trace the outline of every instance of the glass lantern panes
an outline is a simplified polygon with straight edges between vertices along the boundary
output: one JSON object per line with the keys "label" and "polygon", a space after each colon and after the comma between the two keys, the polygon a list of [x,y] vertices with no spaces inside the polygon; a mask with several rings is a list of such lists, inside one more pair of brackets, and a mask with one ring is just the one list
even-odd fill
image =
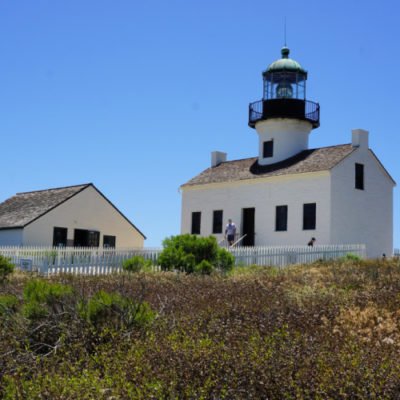
{"label": "glass lantern panes", "polygon": [[281,71],[283,72],[269,72],[264,74],[264,100],[290,98],[305,100],[306,96],[306,74],[299,72]]}

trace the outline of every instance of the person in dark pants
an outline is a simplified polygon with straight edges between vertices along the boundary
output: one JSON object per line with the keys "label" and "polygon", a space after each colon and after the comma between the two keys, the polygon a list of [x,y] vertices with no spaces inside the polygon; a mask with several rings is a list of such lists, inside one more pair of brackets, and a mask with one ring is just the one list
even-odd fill
{"label": "person in dark pants", "polygon": [[314,238],[313,236],[309,242],[308,241],[308,246],[313,247],[316,240],[315,236]]}
{"label": "person in dark pants", "polygon": [[234,242],[236,231],[236,225],[231,221],[233,220],[229,219],[225,231],[225,235],[229,244],[231,247]]}

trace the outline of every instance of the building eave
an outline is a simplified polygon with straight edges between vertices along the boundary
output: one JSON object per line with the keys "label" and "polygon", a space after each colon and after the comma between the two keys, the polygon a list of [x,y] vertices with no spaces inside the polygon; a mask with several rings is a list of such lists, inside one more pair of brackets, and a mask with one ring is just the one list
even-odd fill
{"label": "building eave", "polygon": [[91,185],[95,191],[96,190],[100,196],[101,195],[118,213],[136,230],[144,239],[147,239],[147,237],[130,221],[114,204],[98,189],[92,184]]}
{"label": "building eave", "polygon": [[285,174],[248,179],[236,180],[220,182],[214,182],[201,184],[183,185],[179,187],[182,192],[186,191],[199,190],[216,188],[225,187],[231,187],[245,185],[249,185],[265,183],[280,181],[302,179],[307,179],[314,178],[318,176],[330,176],[331,170],[326,169],[318,171],[297,173],[291,174]]}

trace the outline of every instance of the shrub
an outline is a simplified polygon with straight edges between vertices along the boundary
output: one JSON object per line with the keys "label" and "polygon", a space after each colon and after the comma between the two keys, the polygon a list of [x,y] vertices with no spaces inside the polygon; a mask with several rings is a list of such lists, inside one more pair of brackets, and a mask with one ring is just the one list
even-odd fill
{"label": "shrub", "polygon": [[143,326],[151,322],[155,318],[155,313],[148,304],[144,302],[140,303],[136,303],[132,300],[117,293],[111,293],[101,290],[85,303],[80,303],[80,315],[84,318],[94,327],[100,330],[106,327],[117,329],[123,329],[130,328],[134,326]]}
{"label": "shrub", "polygon": [[1,255],[0,256],[0,282],[4,282],[7,278],[14,270],[14,265],[12,264],[10,259]]}
{"label": "shrub", "polygon": [[133,273],[142,271],[143,270],[147,271],[151,269],[152,264],[152,260],[147,260],[142,256],[135,256],[129,259],[128,259],[123,262],[123,269],[129,272],[133,272]]}
{"label": "shrub", "polygon": [[28,282],[24,289],[24,297],[25,303],[23,307],[23,312],[27,318],[32,319],[42,318],[53,313],[59,313],[63,311],[66,304],[65,300],[72,297],[73,291],[72,287],[62,284],[48,282],[44,280],[36,279]]}
{"label": "shrub", "polygon": [[17,310],[18,304],[18,299],[17,297],[13,295],[9,295],[5,294],[6,295],[0,295],[0,315],[9,313],[14,312]]}
{"label": "shrub", "polygon": [[359,256],[355,254],[351,253],[347,253],[344,257],[341,258],[341,260],[346,261],[362,261],[362,258]]}
{"label": "shrub", "polygon": [[196,265],[194,272],[200,274],[205,275],[209,275],[214,271],[214,267],[213,266],[210,262],[206,260],[202,260],[198,265]]}
{"label": "shrub", "polygon": [[212,267],[226,271],[232,268],[234,263],[234,257],[227,251],[219,247],[214,236],[203,237],[187,234],[169,237],[163,241],[163,250],[159,257],[158,262],[163,270],[176,270],[188,273],[194,272],[200,269],[206,270],[210,270],[210,266],[205,264],[201,267],[195,267],[200,265],[203,261],[207,261]]}
{"label": "shrub", "polygon": [[226,272],[232,270],[235,262],[235,259],[233,255],[225,249],[220,248],[218,253],[217,262],[217,267]]}

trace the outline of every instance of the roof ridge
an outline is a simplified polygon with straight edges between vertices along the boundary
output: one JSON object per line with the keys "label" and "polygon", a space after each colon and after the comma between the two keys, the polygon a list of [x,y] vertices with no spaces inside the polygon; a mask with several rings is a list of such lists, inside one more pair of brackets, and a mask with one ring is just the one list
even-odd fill
{"label": "roof ridge", "polygon": [[[344,144],[334,145],[319,147],[311,148],[302,150],[298,153],[296,154],[299,154],[304,151],[313,151],[323,149],[333,148],[337,147],[348,146],[352,144],[350,143],[346,143]],[[255,158],[258,158],[257,154],[256,156],[248,157],[237,159],[229,160],[221,162],[220,164],[228,163],[233,162],[248,160]]]}
{"label": "roof ridge", "polygon": [[318,147],[310,149],[307,150],[315,150],[331,148],[340,147],[349,146],[353,145],[350,143],[346,143],[344,144],[332,145],[328,146]]}
{"label": "roof ridge", "polygon": [[31,191],[25,192],[20,192],[16,193],[16,196],[19,195],[34,193],[35,193],[58,190],[81,187],[87,187],[91,185],[93,186],[93,183],[87,183],[83,184],[73,185],[68,186],[60,187],[45,189]]}

